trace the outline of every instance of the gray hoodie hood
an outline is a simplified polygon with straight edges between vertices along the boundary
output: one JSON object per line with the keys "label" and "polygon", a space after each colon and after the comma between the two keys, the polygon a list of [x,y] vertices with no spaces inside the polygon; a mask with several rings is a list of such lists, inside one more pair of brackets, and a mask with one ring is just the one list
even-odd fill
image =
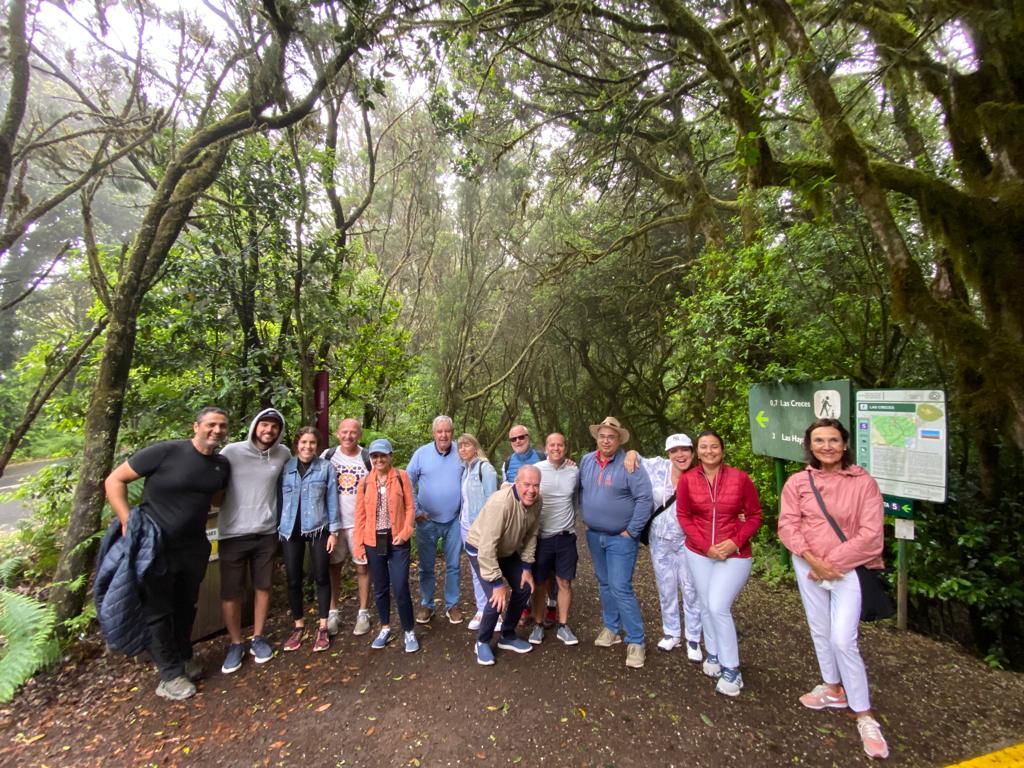
{"label": "gray hoodie hood", "polygon": [[[247,439],[229,444],[220,452],[231,464],[231,478],[218,517],[218,534],[221,539],[253,534],[270,534],[276,532],[277,518],[277,487],[281,470],[291,456],[291,452],[281,443],[284,432],[284,419],[281,413],[272,407],[260,411],[253,419],[248,430]],[[252,439],[258,422],[270,418],[280,419],[282,429],[275,444],[265,451],[260,449]]]}
{"label": "gray hoodie hood", "polygon": [[[261,410],[252,420],[248,430],[246,442],[254,453],[269,460],[270,455],[273,453],[275,448],[280,445],[285,433],[285,421],[283,415],[276,409],[271,407]],[[281,424],[281,429],[275,443],[265,451],[260,450],[255,441],[255,428],[260,421],[268,421],[271,420],[276,420]]]}

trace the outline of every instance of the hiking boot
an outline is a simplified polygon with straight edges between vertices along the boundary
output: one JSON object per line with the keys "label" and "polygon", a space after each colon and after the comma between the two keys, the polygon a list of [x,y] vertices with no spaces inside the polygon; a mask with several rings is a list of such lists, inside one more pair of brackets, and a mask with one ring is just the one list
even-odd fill
{"label": "hiking boot", "polygon": [[687,641],[687,658],[689,662],[699,663],[703,661],[703,654],[701,650],[699,642],[691,641]]}
{"label": "hiking boot", "polygon": [[868,715],[862,715],[857,718],[857,728],[860,735],[865,753],[871,758],[886,758],[889,754],[888,745],[881,732],[879,723],[872,717]]}
{"label": "hiking boot", "polygon": [[483,616],[483,612],[476,612],[468,624],[468,629],[472,631],[478,630],[482,621]]}
{"label": "hiking boot", "polygon": [[328,629],[325,627],[321,627],[317,630],[314,643],[312,649],[313,652],[318,652],[327,651],[330,647],[330,637]]}
{"label": "hiking boot", "polygon": [[297,650],[301,647],[304,635],[304,627],[295,627],[290,635],[283,645],[282,647],[283,651],[289,652]]}
{"label": "hiking boot", "polygon": [[622,640],[618,633],[614,632],[606,627],[603,627],[594,641],[594,645],[600,647],[610,647],[615,644],[621,643]]}
{"label": "hiking boot", "polygon": [[273,649],[263,635],[257,635],[252,638],[250,646],[250,652],[253,656],[257,664],[262,664],[270,661],[273,657]]}
{"label": "hiking boot", "polygon": [[408,631],[404,633],[404,644],[406,653],[414,653],[418,651],[420,647],[414,631]]}
{"label": "hiking boot", "polygon": [[431,606],[421,605],[417,607],[415,615],[415,622],[421,624],[426,624],[430,622],[434,614],[434,610]]}
{"label": "hiking boot", "polygon": [[715,688],[716,692],[727,696],[734,697],[738,696],[743,686],[742,676],[737,668],[723,668]]}
{"label": "hiking boot", "polygon": [[374,639],[371,644],[371,648],[379,650],[385,648],[387,644],[393,640],[394,636],[389,627],[386,627],[381,629],[377,636]]}
{"label": "hiking boot", "polygon": [[544,629],[542,624],[536,624],[532,630],[528,638],[529,644],[538,645],[542,643],[544,635]]}
{"label": "hiking boot", "polygon": [[371,628],[369,613],[368,609],[360,609],[358,612],[356,621],[353,630],[353,635],[360,636],[369,633]]}
{"label": "hiking boot", "polygon": [[478,642],[475,645],[477,663],[481,665],[493,665],[495,661],[494,653],[489,644]]}
{"label": "hiking boot", "polygon": [[722,669],[717,656],[709,654],[704,660],[702,669],[705,675],[711,677],[719,677],[722,673]]}
{"label": "hiking boot", "polygon": [[680,645],[680,639],[677,637],[669,636],[665,636],[657,643],[657,647],[659,650],[669,652]]}
{"label": "hiking boot", "polygon": [[507,650],[522,654],[532,651],[532,645],[516,636],[514,635],[507,637],[501,637],[496,644],[499,649]]}
{"label": "hiking boot", "polygon": [[454,605],[446,610],[445,615],[451,624],[461,624],[463,621],[463,615],[459,607]]}
{"label": "hiking boot", "polygon": [[169,681],[161,681],[156,689],[156,694],[161,697],[170,700],[177,701],[186,699],[192,697],[196,692],[196,686],[185,675],[181,675]]}
{"label": "hiking boot", "polygon": [[205,672],[204,664],[193,658],[188,660],[184,664],[184,675],[193,682],[202,678]]}
{"label": "hiking boot", "polygon": [[819,684],[811,691],[803,695],[799,698],[799,702],[806,707],[815,710],[821,710],[827,708],[831,708],[844,709],[848,707],[847,697],[843,688],[837,693],[833,693],[827,685],[823,684]]}
{"label": "hiking boot", "polygon": [[241,668],[245,650],[245,643],[233,643],[229,645],[221,670],[222,674],[230,674]]}
{"label": "hiking boot", "polygon": [[625,663],[628,668],[641,668],[644,666],[646,654],[643,645],[634,643],[629,643],[627,647],[626,659]]}
{"label": "hiking boot", "polygon": [[567,645],[575,645],[579,643],[578,639],[572,631],[567,625],[561,625],[556,632],[556,637],[562,642]]}

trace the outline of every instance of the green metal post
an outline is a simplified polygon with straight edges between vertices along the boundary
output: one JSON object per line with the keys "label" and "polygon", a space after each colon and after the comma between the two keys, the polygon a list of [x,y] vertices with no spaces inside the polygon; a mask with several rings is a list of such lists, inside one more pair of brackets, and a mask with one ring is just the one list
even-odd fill
{"label": "green metal post", "polygon": [[[774,471],[775,475],[777,496],[779,500],[779,505],[778,512],[781,513],[781,495],[786,479],[786,474],[785,469],[786,463],[784,459],[774,458]],[[779,553],[780,561],[783,566],[790,566],[790,559],[789,552],[780,540],[779,547]]]}

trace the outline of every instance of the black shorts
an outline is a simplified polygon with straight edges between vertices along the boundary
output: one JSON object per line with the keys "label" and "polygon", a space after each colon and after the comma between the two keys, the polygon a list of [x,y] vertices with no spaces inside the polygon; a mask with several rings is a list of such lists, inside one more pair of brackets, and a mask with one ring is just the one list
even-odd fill
{"label": "black shorts", "polygon": [[253,589],[270,590],[272,583],[273,560],[278,551],[278,533],[245,535],[218,541],[218,555],[221,581],[220,594],[222,600],[235,600],[244,596],[246,589],[246,572],[250,575]]}
{"label": "black shorts", "polygon": [[538,538],[534,566],[533,570],[535,581],[539,584],[543,582],[553,573],[559,578],[570,581],[575,579],[578,559],[577,538],[575,533],[562,533],[546,538]]}

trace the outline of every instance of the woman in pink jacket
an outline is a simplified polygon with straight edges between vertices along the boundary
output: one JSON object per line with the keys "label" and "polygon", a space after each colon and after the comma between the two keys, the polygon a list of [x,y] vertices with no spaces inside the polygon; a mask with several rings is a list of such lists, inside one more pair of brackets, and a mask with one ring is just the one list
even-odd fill
{"label": "woman in pink jacket", "polygon": [[744,684],[739,669],[738,643],[731,607],[751,573],[751,539],[761,524],[761,510],[756,489],[747,473],[723,463],[724,444],[720,436],[709,430],[698,435],[696,451],[699,465],[683,473],[679,478],[676,490],[678,520],[685,534],[685,557],[699,598],[707,655],[703,663],[704,674],[718,678],[715,691],[730,696],[738,696]]}
{"label": "woman in pink jacket", "polygon": [[[882,568],[883,528],[883,505],[877,483],[864,469],[852,463],[846,427],[836,419],[818,419],[807,428],[803,443],[808,462],[807,469],[790,477],[783,490],[778,527],[779,538],[792,554],[794,568],[823,682],[799,699],[802,704],[810,709],[852,709],[865,751],[870,757],[887,758],[889,749],[871,710],[866,669],[857,645],[861,606],[861,592],[856,567]],[[816,487],[827,510],[848,539],[843,543],[827,520],[813,491]]]}

